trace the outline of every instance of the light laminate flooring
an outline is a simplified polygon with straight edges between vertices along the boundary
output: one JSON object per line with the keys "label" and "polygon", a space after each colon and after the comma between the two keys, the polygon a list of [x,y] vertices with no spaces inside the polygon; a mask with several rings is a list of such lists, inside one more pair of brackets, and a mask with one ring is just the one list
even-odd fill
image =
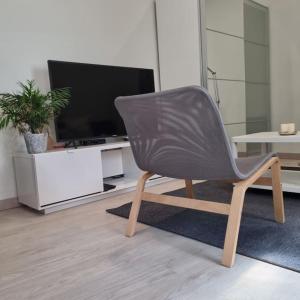
{"label": "light laminate flooring", "polygon": [[[205,244],[140,224],[136,235],[132,239],[123,235],[127,220],[105,213],[106,209],[128,202],[132,197],[132,192],[122,195],[46,215],[40,215],[23,207],[0,212],[0,300],[81,300],[90,299],[111,300],[118,299],[122,300],[137,299],[145,300],[166,299],[186,300],[193,299],[222,299],[234,300],[253,299],[258,300],[275,299],[300,299],[300,274],[252,259],[238,255],[235,266],[230,270],[218,264],[222,254],[221,250]],[[183,187],[183,181],[171,181],[148,189],[160,193]]]}

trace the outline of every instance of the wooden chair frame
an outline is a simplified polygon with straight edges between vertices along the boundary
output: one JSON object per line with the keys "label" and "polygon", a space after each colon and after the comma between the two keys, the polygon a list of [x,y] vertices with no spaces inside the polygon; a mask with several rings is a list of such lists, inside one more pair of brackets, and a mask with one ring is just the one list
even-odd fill
{"label": "wooden chair frame", "polygon": [[[126,234],[129,238],[135,234],[137,220],[142,200],[152,202],[180,207],[215,213],[228,215],[228,220],[223,253],[222,264],[227,267],[230,267],[234,264],[240,224],[245,194],[246,190],[253,184],[260,185],[268,185],[272,186],[273,192],[273,200],[275,220],[279,223],[285,223],[283,195],[281,185],[280,172],[281,168],[279,158],[273,157],[256,171],[254,174],[247,179],[240,181],[234,183],[232,199],[230,204],[221,203],[210,201],[194,199],[192,184],[192,180],[185,180],[186,189],[188,198],[173,196],[150,193],[144,191],[146,181],[154,174],[146,172],[141,176],[138,182],[130,213]],[[261,178],[262,175],[271,167],[272,178]]]}

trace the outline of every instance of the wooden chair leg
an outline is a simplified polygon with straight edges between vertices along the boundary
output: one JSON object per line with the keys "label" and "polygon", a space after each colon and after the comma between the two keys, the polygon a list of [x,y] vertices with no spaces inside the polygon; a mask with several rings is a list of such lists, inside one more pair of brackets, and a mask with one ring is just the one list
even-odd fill
{"label": "wooden chair leg", "polygon": [[194,198],[194,197],[193,189],[192,180],[185,180],[186,189],[187,197],[190,198]]}
{"label": "wooden chair leg", "polygon": [[285,218],[284,205],[282,188],[281,181],[281,168],[279,160],[277,163],[273,164],[271,168],[272,174],[272,180],[273,196],[273,200],[274,210],[275,220],[279,223],[283,223],[285,222]]}
{"label": "wooden chair leg", "polygon": [[237,244],[241,218],[244,200],[245,193],[246,189],[241,182],[237,184],[234,188],[232,198],[228,220],[226,234],[225,239],[223,256],[222,263],[225,267],[230,267],[234,264]]}
{"label": "wooden chair leg", "polygon": [[134,235],[138,216],[141,204],[142,198],[142,194],[144,190],[147,179],[151,177],[153,174],[146,172],[139,179],[137,184],[136,193],[134,198],[132,202],[132,205],[130,213],[129,220],[126,232],[126,236],[130,237]]}

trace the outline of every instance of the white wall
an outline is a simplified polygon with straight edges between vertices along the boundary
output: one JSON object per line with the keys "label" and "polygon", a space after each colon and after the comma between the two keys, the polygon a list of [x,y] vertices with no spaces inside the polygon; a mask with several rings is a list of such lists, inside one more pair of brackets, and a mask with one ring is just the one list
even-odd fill
{"label": "white wall", "polygon": [[[1,43],[0,54],[0,93],[16,90],[16,82],[34,78],[42,90],[49,90],[47,67],[47,59],[51,59],[139,67],[154,68],[156,78],[156,87],[158,87],[158,78],[157,74],[158,64],[155,28],[154,0],[42,0],[0,0],[0,39]],[[12,130],[0,133],[0,199],[15,198],[16,192],[12,160],[12,154],[17,148],[25,146],[22,140]]]}
{"label": "white wall", "polygon": [[[299,81],[300,59],[300,40],[298,32],[300,27],[299,11],[300,11],[300,0],[254,0],[256,2],[269,7],[270,19],[270,70],[271,92],[271,113],[272,131],[278,131],[280,123],[291,122],[295,122],[300,131],[300,88]],[[274,144],[272,150],[280,152],[291,152],[300,153],[300,144]]]}
{"label": "white wall", "polygon": [[[299,82],[300,62],[300,40],[299,36],[300,20],[299,16],[300,4],[300,0],[271,0],[270,11],[270,39],[271,45],[270,49],[271,71],[271,89],[272,121],[272,127],[274,131],[278,131],[280,123],[289,122],[295,122],[300,131],[300,86]],[[300,152],[300,145],[275,145],[274,150],[284,152]]]}
{"label": "white wall", "polygon": [[161,87],[162,90],[170,89],[190,85],[200,85],[202,79],[201,75],[201,62],[200,55],[201,51],[200,42],[199,19],[199,4],[198,0],[156,0],[157,21],[160,71]]}

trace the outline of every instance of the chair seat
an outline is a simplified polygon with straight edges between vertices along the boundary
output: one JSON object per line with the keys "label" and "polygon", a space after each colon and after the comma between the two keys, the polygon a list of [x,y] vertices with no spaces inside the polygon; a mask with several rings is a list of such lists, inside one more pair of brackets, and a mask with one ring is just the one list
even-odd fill
{"label": "chair seat", "polygon": [[263,155],[253,156],[242,158],[238,158],[235,160],[238,169],[245,179],[246,178],[247,178],[253,174],[264,164],[271,158],[277,154],[270,152],[272,153],[265,154]]}

